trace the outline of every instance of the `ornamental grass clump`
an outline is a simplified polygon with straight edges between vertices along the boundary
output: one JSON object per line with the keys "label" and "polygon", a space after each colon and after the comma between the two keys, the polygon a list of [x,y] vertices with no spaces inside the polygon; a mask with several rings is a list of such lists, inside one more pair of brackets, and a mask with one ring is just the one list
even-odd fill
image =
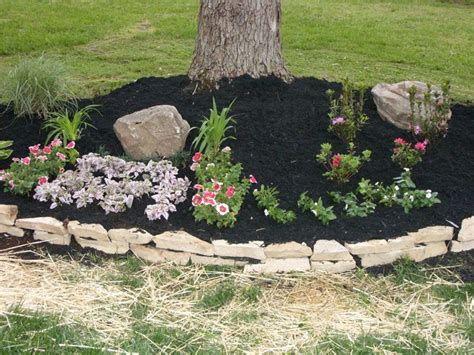
{"label": "ornamental grass clump", "polygon": [[338,98],[334,98],[335,93],[333,89],[326,91],[330,101],[330,111],[328,115],[330,122],[328,129],[328,131],[334,134],[344,142],[348,144],[351,143],[355,143],[357,134],[367,122],[369,118],[363,113],[364,103],[364,90],[356,90],[353,83],[346,79],[342,82],[342,92]]}
{"label": "ornamental grass clump", "polygon": [[67,107],[76,106],[76,99],[72,89],[72,82],[66,74],[65,70],[62,64],[42,56],[37,58],[31,58],[23,60],[12,70],[8,74],[4,80],[1,91],[2,102],[12,106],[16,116],[22,116],[46,118],[52,112],[62,111]]}
{"label": "ornamental grass clump", "polygon": [[268,216],[278,223],[282,224],[286,224],[292,222],[296,219],[296,214],[292,211],[283,209],[279,207],[280,202],[278,198],[279,193],[275,187],[269,187],[261,184],[260,189],[256,189],[252,192],[257,202],[258,207],[263,208],[266,216]]}
{"label": "ornamental grass clump", "polygon": [[75,171],[69,170],[59,175],[55,180],[41,185],[36,188],[34,198],[42,202],[51,202],[51,209],[63,204],[69,205],[74,203],[78,209],[93,204],[97,204],[104,210],[105,214],[123,212],[132,207],[135,199],[149,196],[155,202],[146,207],[145,213],[149,220],[168,219],[170,214],[176,211],[176,205],[185,201],[190,183],[187,177],[182,178],[178,177],[178,169],[173,166],[171,162],[164,160],[158,162],[150,160],[147,164],[140,162],[126,161],[117,157],[109,156],[102,157],[91,152],[77,160],[77,167]]}

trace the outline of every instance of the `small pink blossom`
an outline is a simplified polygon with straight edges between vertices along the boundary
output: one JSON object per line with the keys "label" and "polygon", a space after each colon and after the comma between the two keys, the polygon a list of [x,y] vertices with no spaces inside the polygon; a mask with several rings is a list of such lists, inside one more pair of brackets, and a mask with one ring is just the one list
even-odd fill
{"label": "small pink blossom", "polygon": [[49,159],[48,158],[48,157],[44,155],[39,155],[35,157],[36,159],[41,161],[43,162]]}
{"label": "small pink blossom", "polygon": [[416,125],[414,131],[415,135],[420,135],[418,134],[422,133],[422,130],[420,126],[418,125]]}
{"label": "small pink blossom", "polygon": [[340,116],[335,118],[331,121],[332,126],[333,125],[337,125],[344,124],[345,122],[345,118]]}
{"label": "small pink blossom", "polygon": [[196,207],[197,206],[201,205],[203,200],[201,196],[202,195],[197,194],[192,197],[192,205]]}
{"label": "small pink blossom", "polygon": [[46,176],[41,176],[38,180],[38,185],[41,185],[39,186],[46,184],[48,181],[48,177]]}
{"label": "small pink blossom", "polygon": [[57,152],[56,155],[61,161],[66,161],[66,156],[63,154],[59,152]]}
{"label": "small pink blossom", "polygon": [[200,164],[196,162],[195,162],[190,166],[190,170],[192,171],[196,171],[200,166]]}
{"label": "small pink blossom", "polygon": [[46,154],[51,154],[52,151],[51,146],[45,146],[43,149],[43,153]]}
{"label": "small pink blossom", "polygon": [[200,152],[196,152],[192,158],[192,160],[195,164],[196,163],[200,161],[202,157],[202,153]]}
{"label": "small pink blossom", "polygon": [[402,138],[396,138],[394,141],[395,143],[399,145],[404,145],[408,143]]}
{"label": "small pink blossom", "polygon": [[15,187],[14,180],[10,180],[8,183],[11,190],[12,188],[12,191]]}
{"label": "small pink blossom", "polygon": [[229,213],[229,206],[227,204],[223,203],[218,203],[220,204],[217,204],[215,208],[216,208],[217,212],[222,216],[223,216]]}
{"label": "small pink blossom", "polygon": [[62,141],[60,139],[56,138],[51,142],[51,144],[50,145],[54,147],[58,147],[62,145]]}
{"label": "small pink blossom", "polygon": [[252,175],[250,175],[249,178],[250,183],[255,184],[257,184],[257,179]]}
{"label": "small pink blossom", "polygon": [[229,186],[226,191],[226,194],[227,198],[231,199],[234,196],[235,192],[235,187],[233,186]]}
{"label": "small pink blossom", "polygon": [[76,144],[75,141],[72,141],[68,143],[65,148],[71,150],[69,149],[74,149]]}
{"label": "small pink blossom", "polygon": [[194,187],[194,189],[199,190],[203,190],[204,188],[204,186],[200,184],[196,184],[192,187]]}
{"label": "small pink blossom", "polygon": [[336,154],[332,159],[332,166],[333,168],[337,168],[339,167],[342,160],[342,156],[340,154]]}
{"label": "small pink blossom", "polygon": [[29,157],[24,157],[26,158],[21,158],[21,163],[24,165],[28,165],[26,166],[30,165],[31,161]]}
{"label": "small pink blossom", "polygon": [[204,205],[208,205],[215,206],[216,204],[216,199],[215,201],[216,194],[213,192],[209,191],[205,191],[203,195],[203,201]]}
{"label": "small pink blossom", "polygon": [[415,144],[415,149],[419,151],[420,152],[425,152],[426,148],[426,144],[423,142],[419,142]]}
{"label": "small pink blossom", "polygon": [[37,145],[31,146],[29,148],[30,153],[34,155],[37,155],[38,154],[40,149],[40,145],[38,143]]}

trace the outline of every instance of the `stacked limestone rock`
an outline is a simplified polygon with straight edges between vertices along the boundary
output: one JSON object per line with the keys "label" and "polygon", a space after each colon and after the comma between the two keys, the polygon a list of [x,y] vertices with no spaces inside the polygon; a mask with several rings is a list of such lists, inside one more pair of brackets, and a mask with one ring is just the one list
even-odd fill
{"label": "stacked limestone rock", "polygon": [[452,241],[450,251],[453,252],[460,252],[469,250],[474,249],[474,216],[469,218],[464,219],[462,223],[461,228],[456,241]]}
{"label": "stacked limestone rock", "polygon": [[355,268],[356,266],[354,259],[346,247],[334,240],[319,240],[314,244],[313,253],[311,257],[311,266],[312,270],[317,271],[331,273],[340,273],[349,271]]}
{"label": "stacked limestone rock", "polygon": [[19,228],[14,226],[18,214],[18,210],[17,206],[11,205],[0,205],[0,234],[4,233],[7,234],[18,237],[24,237],[24,231]]}

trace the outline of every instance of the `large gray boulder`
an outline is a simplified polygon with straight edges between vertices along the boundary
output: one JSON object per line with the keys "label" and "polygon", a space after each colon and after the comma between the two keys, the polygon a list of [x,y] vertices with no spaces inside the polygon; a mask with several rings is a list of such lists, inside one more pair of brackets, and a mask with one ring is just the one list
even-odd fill
{"label": "large gray boulder", "polygon": [[[417,81],[405,81],[393,84],[382,83],[375,86],[371,91],[379,114],[382,119],[393,124],[397,127],[406,130],[411,130],[411,111],[408,91],[411,86],[415,86],[417,89],[416,100],[423,100],[423,95],[428,90],[428,86],[425,83]],[[441,93],[441,89],[433,85],[431,88],[432,93],[437,92]],[[425,118],[424,108],[422,108],[421,115],[421,119]],[[415,122],[415,124],[419,124],[421,122]],[[449,117],[451,117],[451,113],[450,111]]]}
{"label": "large gray boulder", "polygon": [[183,149],[190,130],[190,126],[188,122],[184,120],[174,106],[166,105],[157,105],[122,117],[117,120],[114,125],[114,130],[125,152],[134,159],[140,160],[158,156],[167,157],[172,156]]}

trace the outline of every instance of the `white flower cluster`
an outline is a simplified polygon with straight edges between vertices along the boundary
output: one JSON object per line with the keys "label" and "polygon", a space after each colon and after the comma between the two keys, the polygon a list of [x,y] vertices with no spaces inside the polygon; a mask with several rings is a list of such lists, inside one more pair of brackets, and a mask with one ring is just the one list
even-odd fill
{"label": "white flower cluster", "polygon": [[36,186],[34,198],[43,202],[52,201],[51,208],[54,208],[61,204],[71,204],[75,203],[78,208],[84,207],[90,204],[97,203],[105,210],[106,214],[122,212],[131,207],[135,198],[140,198],[144,196],[151,196],[155,203],[146,207],[145,212],[149,220],[156,220],[162,218],[168,219],[170,213],[176,211],[176,205],[185,201],[190,182],[187,177],[178,178],[178,170],[170,161],[164,160],[158,162],[150,161],[146,164],[141,162],[126,161],[116,157],[110,156],[102,157],[93,153],[84,156],[77,161],[77,169],[73,171],[69,170],[58,176],[54,181]]}

